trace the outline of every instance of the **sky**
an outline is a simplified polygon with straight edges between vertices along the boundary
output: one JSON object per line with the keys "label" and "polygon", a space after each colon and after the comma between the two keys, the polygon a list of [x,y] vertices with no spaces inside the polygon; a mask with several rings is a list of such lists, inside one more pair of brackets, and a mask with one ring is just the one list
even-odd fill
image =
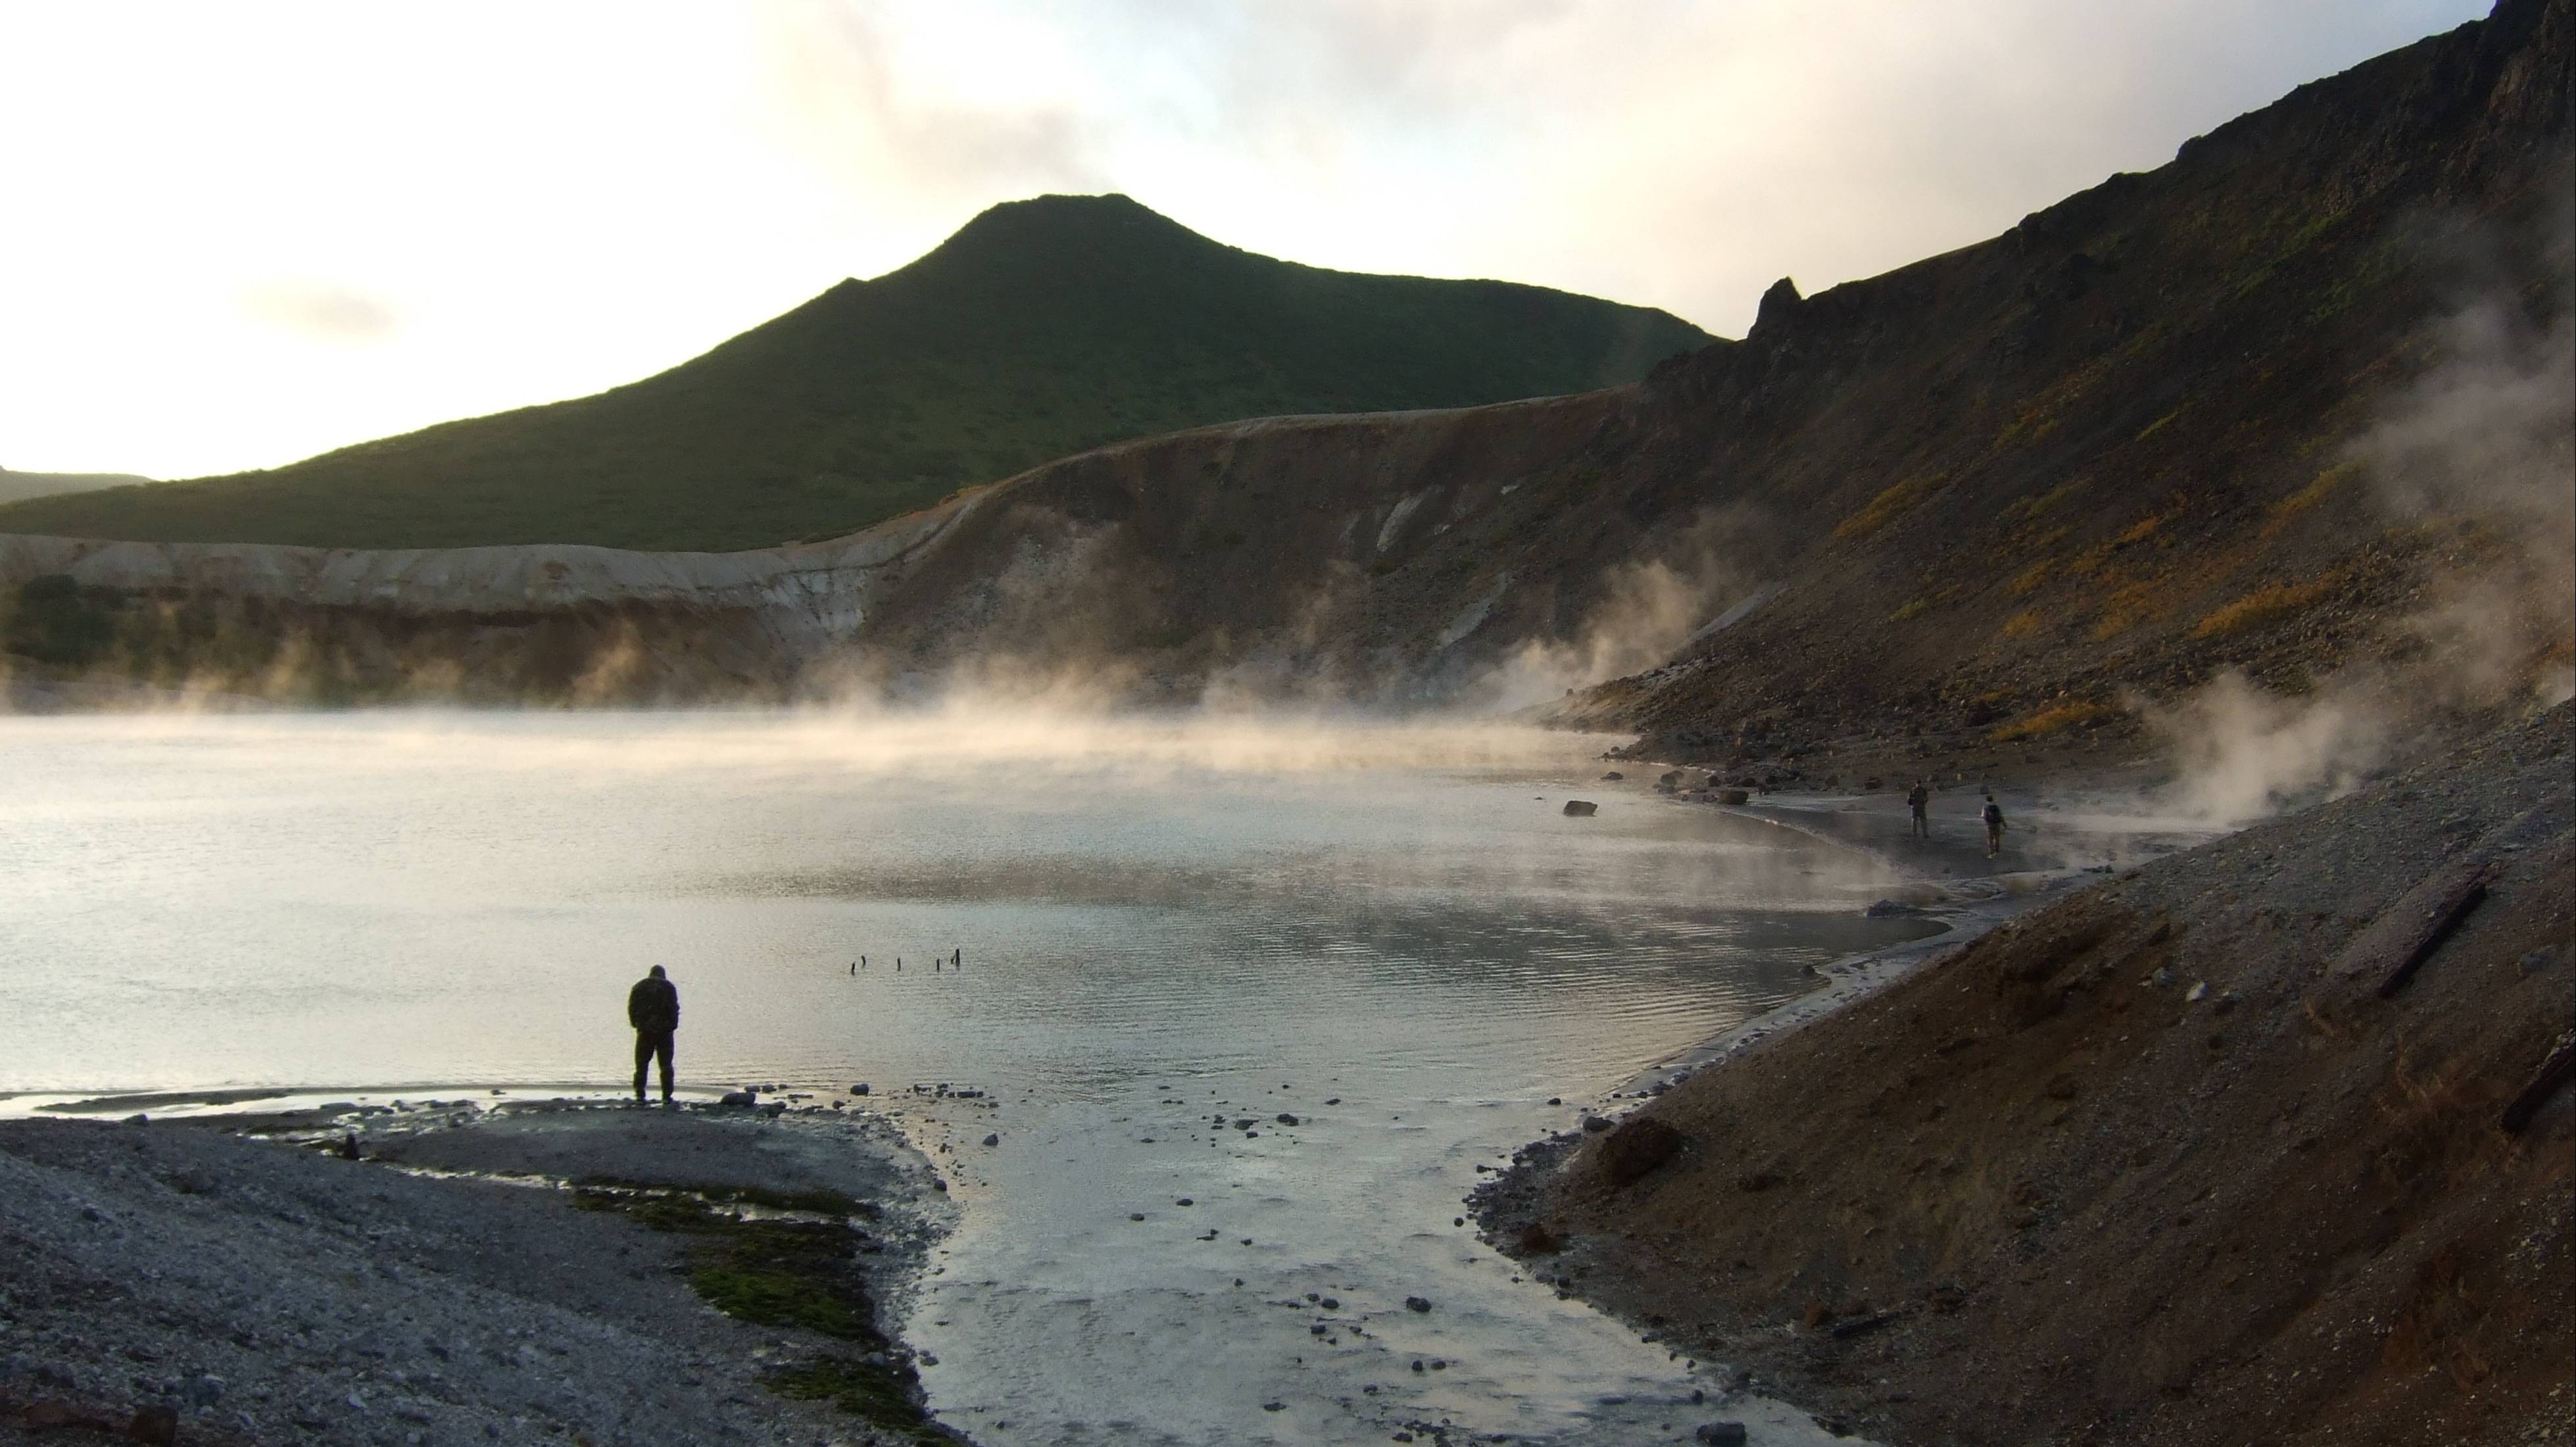
{"label": "sky", "polygon": [[1765,285],[1788,274],[1808,293],[1978,240],[2114,172],[2163,165],[2181,142],[2310,80],[2483,14],[2484,0],[909,0],[456,0],[406,5],[0,0],[0,467],[181,477],[268,466],[447,419],[589,393],[672,366],[838,282],[899,267],[993,203],[1048,192],[1121,191],[1219,241],[1320,266],[1530,282],[1666,308],[1720,334],[1740,336]]}

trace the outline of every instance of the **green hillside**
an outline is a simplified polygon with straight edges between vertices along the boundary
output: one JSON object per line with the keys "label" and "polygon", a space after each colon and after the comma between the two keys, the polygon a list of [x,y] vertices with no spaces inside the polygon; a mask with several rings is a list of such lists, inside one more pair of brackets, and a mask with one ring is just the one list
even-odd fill
{"label": "green hillside", "polygon": [[1656,361],[1713,339],[1664,312],[1520,285],[1340,273],[1283,262],[1213,242],[1122,196],[1048,197],[992,207],[925,257],[873,281],[849,281],[673,370],[596,396],[434,426],[261,472],[0,505],[0,532],[371,547],[581,542],[647,549],[737,549],[847,532],[1050,459],[1116,440],[1252,416],[1465,405],[1596,388],[1641,378]]}

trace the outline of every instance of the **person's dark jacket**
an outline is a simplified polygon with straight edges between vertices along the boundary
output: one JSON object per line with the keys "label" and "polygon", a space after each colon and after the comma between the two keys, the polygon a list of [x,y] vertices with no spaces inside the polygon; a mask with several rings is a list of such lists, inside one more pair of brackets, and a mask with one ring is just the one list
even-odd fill
{"label": "person's dark jacket", "polygon": [[628,1010],[630,1023],[637,1031],[649,1034],[663,1034],[675,1031],[679,1021],[680,1009],[676,987],[667,979],[649,977],[637,982],[630,991]]}

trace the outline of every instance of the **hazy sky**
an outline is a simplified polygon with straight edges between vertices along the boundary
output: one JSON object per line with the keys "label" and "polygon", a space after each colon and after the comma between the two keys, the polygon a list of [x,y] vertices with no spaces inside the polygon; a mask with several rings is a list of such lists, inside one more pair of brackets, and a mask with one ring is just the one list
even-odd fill
{"label": "hazy sky", "polygon": [[1723,334],[1741,334],[1763,285],[1786,273],[1810,291],[1976,240],[2111,172],[2161,165],[2181,141],[2307,81],[2485,12],[2483,0],[1119,0],[315,4],[0,0],[0,466],[184,475],[268,465],[438,420],[586,393],[668,367],[834,283],[900,266],[991,203],[1047,191],[1121,191],[1221,241],[1322,266],[1529,281],[1665,307]]}

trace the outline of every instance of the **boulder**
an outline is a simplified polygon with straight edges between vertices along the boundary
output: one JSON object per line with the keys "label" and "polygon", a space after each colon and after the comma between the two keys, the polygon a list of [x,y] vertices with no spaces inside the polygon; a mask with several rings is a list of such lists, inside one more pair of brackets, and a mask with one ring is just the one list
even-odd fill
{"label": "boulder", "polygon": [[1591,817],[1597,813],[1597,804],[1591,801],[1575,800],[1568,800],[1563,807],[1563,814],[1567,816],[1580,817]]}
{"label": "boulder", "polygon": [[1743,805],[1749,801],[1749,791],[1745,788],[1728,787],[1714,791],[1715,802],[1724,805]]}
{"label": "boulder", "polygon": [[1604,773],[1601,777],[1601,781],[1622,781],[1625,775],[1619,771],[1613,770]]}
{"label": "boulder", "polygon": [[1632,1116],[1608,1134],[1600,1146],[1599,1157],[1604,1175],[1614,1187],[1624,1187],[1644,1177],[1679,1153],[1685,1141],[1680,1131],[1663,1120],[1646,1116]]}
{"label": "boulder", "polygon": [[1720,1444],[1724,1447],[1740,1447],[1748,1441],[1748,1429],[1743,1423],[1735,1421],[1717,1421],[1704,1424],[1696,1430],[1695,1441],[1710,1444]]}
{"label": "boulder", "polygon": [[1524,1227],[1518,1238],[1518,1248],[1523,1255],[1551,1255],[1563,1250],[1564,1240],[1549,1230],[1544,1223],[1533,1221]]}

